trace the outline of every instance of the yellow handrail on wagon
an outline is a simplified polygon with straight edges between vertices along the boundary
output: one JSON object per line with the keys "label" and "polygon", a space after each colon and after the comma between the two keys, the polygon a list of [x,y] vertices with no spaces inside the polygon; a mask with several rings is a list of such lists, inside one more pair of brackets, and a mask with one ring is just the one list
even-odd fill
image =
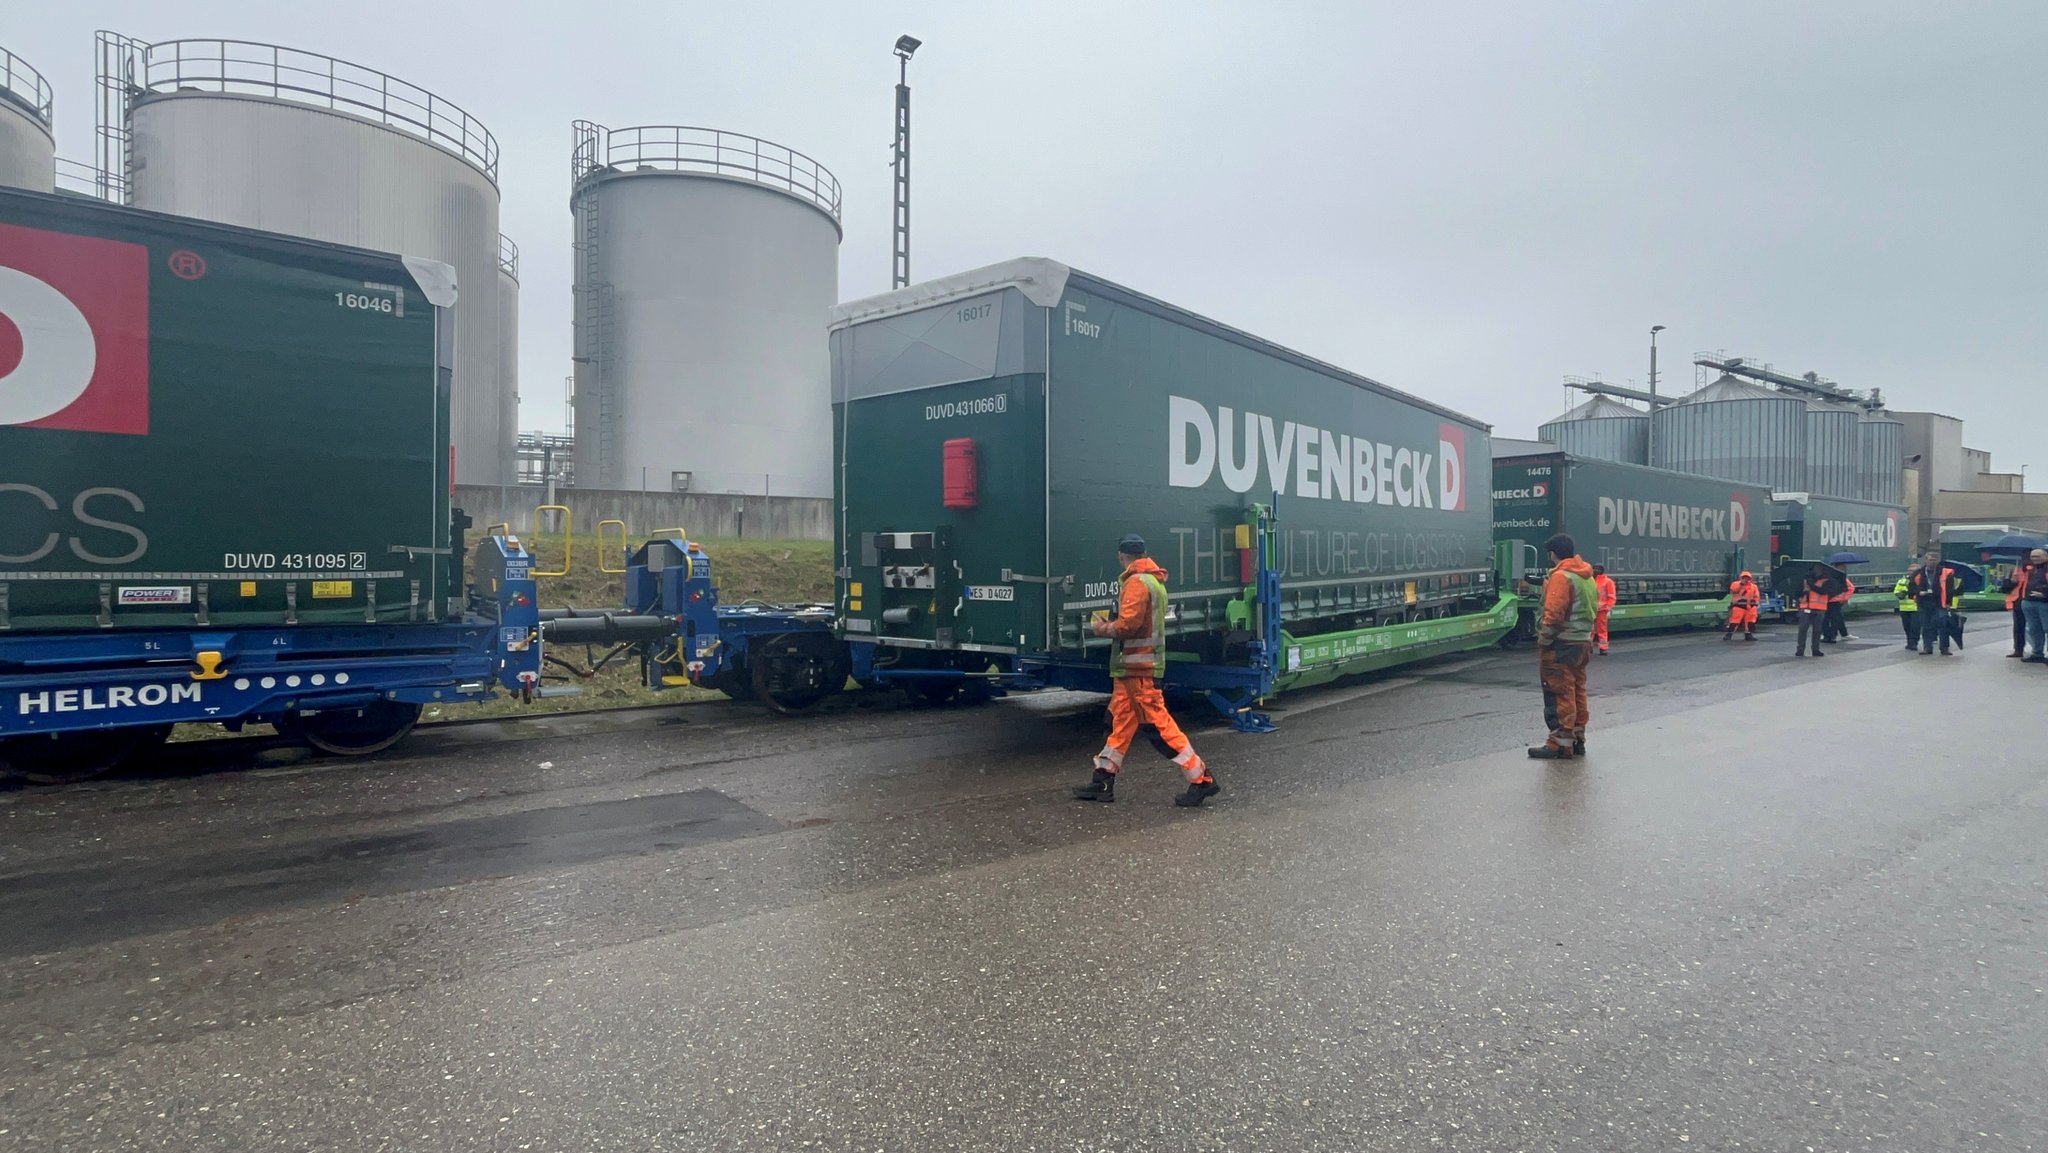
{"label": "yellow handrail on wagon", "polygon": [[563,568],[559,571],[535,569],[532,574],[535,577],[562,577],[568,575],[573,567],[573,525],[572,512],[568,506],[556,504],[543,504],[535,507],[532,522],[534,532],[537,537],[541,530],[541,513],[548,511],[559,511],[563,517],[565,551]]}
{"label": "yellow handrail on wagon", "polygon": [[[607,519],[599,521],[596,527],[596,543],[599,569],[601,573],[617,575],[627,572],[624,560],[628,550],[627,527],[624,521],[619,519]],[[617,526],[618,534],[618,555],[621,563],[616,567],[611,567],[606,564],[605,529],[607,525]]]}

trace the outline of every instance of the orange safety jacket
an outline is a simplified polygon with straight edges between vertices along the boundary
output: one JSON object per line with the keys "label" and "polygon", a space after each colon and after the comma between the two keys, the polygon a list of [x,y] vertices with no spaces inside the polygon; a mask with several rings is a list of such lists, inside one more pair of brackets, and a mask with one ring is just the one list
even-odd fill
{"label": "orange safety jacket", "polygon": [[1738,580],[1730,583],[1733,608],[1757,608],[1760,604],[1760,587],[1754,580]]}
{"label": "orange safety jacket", "polygon": [[1129,676],[1152,677],[1157,675],[1164,645],[1167,618],[1166,571],[1149,557],[1140,557],[1120,574],[1119,603],[1117,615],[1107,623],[1103,634],[1113,639],[1111,674],[1114,679]]}
{"label": "orange safety jacket", "polygon": [[1594,582],[1598,593],[1596,603],[1596,612],[1603,613],[1610,612],[1617,602],[1617,589],[1615,583],[1609,575],[1603,573],[1595,575]]}
{"label": "orange safety jacket", "polygon": [[2011,578],[2014,583],[2013,589],[2007,594],[2005,604],[2009,611],[2017,608],[2024,594],[2028,575],[2033,567],[2032,562],[2026,562],[2016,569]]}
{"label": "orange safety jacket", "polygon": [[1803,610],[1825,611],[1832,602],[1831,595],[1816,585],[1810,576],[1802,586],[1802,590],[1799,607]]}
{"label": "orange safety jacket", "polygon": [[1854,583],[1845,578],[1843,590],[1829,597],[1829,604],[1846,604],[1851,598],[1855,591]]}

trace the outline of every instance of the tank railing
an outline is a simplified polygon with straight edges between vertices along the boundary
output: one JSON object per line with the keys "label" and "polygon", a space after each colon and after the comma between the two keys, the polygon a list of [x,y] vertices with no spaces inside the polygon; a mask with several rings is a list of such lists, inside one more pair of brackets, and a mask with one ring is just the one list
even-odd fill
{"label": "tank railing", "polygon": [[578,121],[571,168],[578,182],[599,166],[623,170],[645,167],[674,171],[702,172],[736,177],[779,188],[826,211],[836,222],[841,217],[841,187],[835,176],[816,160],[796,150],[748,135],[695,126],[650,125],[610,129]]}
{"label": "tank railing", "polygon": [[104,199],[108,191],[95,166],[82,162],[59,157],[55,164],[55,185],[58,190]]}
{"label": "tank railing", "polygon": [[180,40],[144,45],[135,84],[148,93],[169,93],[184,89],[266,96],[358,114],[419,138],[465,160],[496,181],[499,146],[490,132],[467,112],[435,94],[375,70],[340,59],[264,43],[232,40]]}
{"label": "tank railing", "polygon": [[498,262],[500,270],[515,281],[518,279],[519,252],[517,245],[501,232],[498,239]]}
{"label": "tank railing", "polygon": [[0,48],[0,99],[7,99],[23,107],[40,120],[46,129],[53,125],[53,90],[45,78],[29,64],[4,48]]}

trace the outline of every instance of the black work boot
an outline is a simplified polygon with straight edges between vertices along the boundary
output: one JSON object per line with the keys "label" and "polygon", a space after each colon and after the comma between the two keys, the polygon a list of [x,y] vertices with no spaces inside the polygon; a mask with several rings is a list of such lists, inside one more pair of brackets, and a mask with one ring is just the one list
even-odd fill
{"label": "black work boot", "polygon": [[1099,768],[1094,771],[1090,784],[1073,789],[1073,797],[1078,800],[1113,803],[1115,799],[1114,794],[1116,774]]}
{"label": "black work boot", "polygon": [[1586,743],[1583,736],[1579,736],[1574,739],[1571,746],[1571,750],[1574,756],[1578,757],[1582,757],[1586,755]]}
{"label": "black work boot", "polygon": [[1186,791],[1174,798],[1174,804],[1179,807],[1197,807],[1202,805],[1206,799],[1219,793],[1221,787],[1210,777],[1198,782],[1190,783]]}
{"label": "black work boot", "polygon": [[1532,759],[1555,760],[1569,760],[1573,758],[1574,753],[1571,747],[1548,743],[1527,748],[1527,755]]}

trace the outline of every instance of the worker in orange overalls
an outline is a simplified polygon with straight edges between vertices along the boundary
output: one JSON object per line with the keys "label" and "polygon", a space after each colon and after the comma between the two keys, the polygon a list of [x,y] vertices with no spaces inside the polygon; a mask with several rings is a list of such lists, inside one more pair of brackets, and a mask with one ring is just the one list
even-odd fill
{"label": "worker in orange overalls", "polygon": [[1170,715],[1156,679],[1164,669],[1167,616],[1166,571],[1146,556],[1146,544],[1140,536],[1130,533],[1118,543],[1118,561],[1122,565],[1116,616],[1092,622],[1094,635],[1113,639],[1110,672],[1114,684],[1110,704],[1113,731],[1095,760],[1092,782],[1075,790],[1077,800],[1113,802],[1115,782],[1141,724],[1150,723],[1172,750],[1189,788],[1173,800],[1180,807],[1196,807],[1221,790],[1204,763]]}
{"label": "worker in orange overalls", "polygon": [[1724,641],[1731,639],[1737,630],[1742,629],[1746,642],[1754,642],[1761,597],[1760,587],[1750,571],[1745,570],[1730,584],[1731,610],[1724,636]]}
{"label": "worker in orange overalls", "polygon": [[1594,582],[1598,594],[1597,598],[1593,637],[1598,653],[1603,656],[1608,653],[1608,628],[1609,616],[1617,601],[1617,591],[1615,583],[1607,574],[1604,566],[1595,564],[1593,568]]}
{"label": "worker in orange overalls", "polygon": [[1528,748],[1527,755],[1535,759],[1568,760],[1586,753],[1585,734],[1588,721],[1587,676],[1598,596],[1592,567],[1577,555],[1574,541],[1561,532],[1545,542],[1545,551],[1554,561],[1544,583],[1542,607],[1537,630],[1540,683],[1549,735],[1545,744]]}

